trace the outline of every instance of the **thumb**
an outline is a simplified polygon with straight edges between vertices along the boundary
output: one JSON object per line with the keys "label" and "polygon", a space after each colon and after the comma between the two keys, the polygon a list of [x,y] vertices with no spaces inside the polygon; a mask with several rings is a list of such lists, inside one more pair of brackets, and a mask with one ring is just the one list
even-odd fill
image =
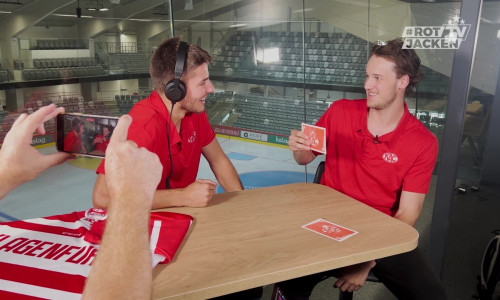
{"label": "thumb", "polygon": [[44,155],[41,160],[42,162],[42,166],[44,170],[56,165],[58,165],[73,157],[73,156],[67,153],[63,152],[59,152],[51,154],[48,155]]}
{"label": "thumb", "polygon": [[124,142],[127,140],[128,130],[132,120],[131,116],[127,115],[124,115],[120,117],[116,127],[115,128],[111,137],[109,146],[111,146],[115,144],[119,144],[120,142]]}
{"label": "thumb", "polygon": [[198,179],[197,182],[208,184],[215,185],[217,185],[217,183],[209,179]]}

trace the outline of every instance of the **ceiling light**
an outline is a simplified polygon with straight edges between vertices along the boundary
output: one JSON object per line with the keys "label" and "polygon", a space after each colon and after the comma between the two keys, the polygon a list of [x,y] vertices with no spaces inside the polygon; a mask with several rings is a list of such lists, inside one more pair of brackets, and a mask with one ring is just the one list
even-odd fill
{"label": "ceiling light", "polygon": [[[76,17],[74,18],[78,17],[76,15],[62,14],[52,14],[53,16],[64,17]],[[91,16],[86,16],[82,15],[81,18],[94,18]]]}
{"label": "ceiling light", "polygon": [[91,2],[87,4],[91,6],[86,8],[90,11],[95,11],[102,12],[110,10],[108,8],[103,6],[103,4],[99,4],[99,0],[96,0],[96,2],[90,1]]}
{"label": "ceiling light", "polygon": [[293,10],[292,13],[295,13],[308,12],[313,10],[313,8],[304,8],[306,9],[301,9]]}
{"label": "ceiling light", "polygon": [[233,24],[228,26],[228,27],[233,28],[239,28],[247,26],[248,25],[243,23],[239,23],[237,24]]}

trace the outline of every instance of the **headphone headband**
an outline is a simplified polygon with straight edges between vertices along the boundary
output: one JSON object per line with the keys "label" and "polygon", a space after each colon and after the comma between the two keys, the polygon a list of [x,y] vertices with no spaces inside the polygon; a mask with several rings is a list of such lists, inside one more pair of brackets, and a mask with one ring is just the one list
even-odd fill
{"label": "headphone headband", "polygon": [[181,76],[184,68],[185,62],[187,55],[188,45],[186,42],[182,41],[179,44],[177,52],[177,56],[176,61],[175,70],[174,74],[176,79],[180,79]]}

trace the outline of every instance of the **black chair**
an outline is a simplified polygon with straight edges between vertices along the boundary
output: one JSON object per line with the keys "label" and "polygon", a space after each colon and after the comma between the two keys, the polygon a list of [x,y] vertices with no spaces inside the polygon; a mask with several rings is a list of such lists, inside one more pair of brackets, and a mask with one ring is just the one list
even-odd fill
{"label": "black chair", "polygon": [[[313,183],[320,184],[322,175],[323,175],[325,168],[325,162],[323,161],[318,165],[314,178]],[[353,298],[353,292],[343,292],[339,290],[339,300],[352,300]],[[382,282],[370,271],[366,280],[366,281],[375,282]]]}
{"label": "black chair", "polygon": [[321,180],[321,178],[324,172],[325,168],[325,161],[321,161],[317,168],[313,182],[319,184]]}

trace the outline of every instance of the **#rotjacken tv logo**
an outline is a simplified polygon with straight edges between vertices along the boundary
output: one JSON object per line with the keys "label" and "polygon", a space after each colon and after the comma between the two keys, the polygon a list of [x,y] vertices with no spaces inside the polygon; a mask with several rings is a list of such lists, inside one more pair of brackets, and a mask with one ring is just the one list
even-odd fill
{"label": "#rotjacken tv logo", "polygon": [[446,22],[448,23],[440,26],[406,26],[403,32],[402,36],[404,40],[403,49],[458,49],[463,41],[465,41],[470,29],[471,24],[465,24],[464,20],[457,16],[456,16]]}

